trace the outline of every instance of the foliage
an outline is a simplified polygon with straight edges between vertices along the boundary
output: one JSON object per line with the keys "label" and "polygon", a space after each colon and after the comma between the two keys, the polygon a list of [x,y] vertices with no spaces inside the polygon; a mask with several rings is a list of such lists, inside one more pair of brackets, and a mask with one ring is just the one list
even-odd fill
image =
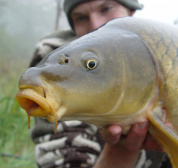
{"label": "foliage", "polygon": [[34,158],[34,146],[29,136],[29,131],[27,127],[27,118],[24,111],[20,108],[15,99],[15,95],[17,91],[17,84],[15,84],[9,96],[5,96],[0,98],[0,124],[1,122],[0,133],[1,136],[0,141],[0,159],[1,167],[10,168],[16,168],[23,167],[27,168],[34,167],[36,166]]}
{"label": "foliage", "polygon": [[28,66],[34,51],[34,47],[39,39],[43,36],[53,31],[55,23],[55,10],[56,8],[55,3],[50,0],[29,0],[31,1],[23,0],[1,0],[0,5],[0,38],[1,36],[0,45],[0,78],[1,76],[0,85],[0,153],[0,167],[7,168],[18,168],[22,167],[29,168],[33,168],[37,167],[35,162],[34,153],[34,145],[30,137],[30,132],[27,127],[27,118],[26,114],[19,106],[16,101],[15,96],[18,89],[17,84],[20,77],[24,71]]}

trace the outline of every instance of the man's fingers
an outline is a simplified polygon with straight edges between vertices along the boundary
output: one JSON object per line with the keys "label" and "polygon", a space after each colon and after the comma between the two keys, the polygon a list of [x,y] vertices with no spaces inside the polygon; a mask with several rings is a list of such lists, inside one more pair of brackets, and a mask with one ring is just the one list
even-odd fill
{"label": "man's fingers", "polygon": [[112,145],[117,143],[118,142],[119,142],[122,131],[122,128],[118,125],[110,125],[112,126],[107,126],[109,127],[105,130],[104,137],[105,141],[110,144]]}
{"label": "man's fingers", "polygon": [[131,129],[126,137],[125,142],[125,146],[127,149],[128,150],[132,151],[136,151],[142,148],[142,146],[146,136],[148,127],[148,121],[145,121],[140,123],[134,124],[131,128]]}
{"label": "man's fingers", "polygon": [[152,150],[156,150],[158,146],[158,144],[154,138],[153,140],[153,138],[148,132],[144,142],[143,147],[144,149],[148,151]]}
{"label": "man's fingers", "polygon": [[[164,150],[150,134],[149,135],[148,128],[148,122],[146,119],[145,121],[132,125],[132,126],[129,132],[125,137],[124,135],[121,139],[122,127],[118,125],[114,125],[108,126],[109,127],[105,130],[104,137],[105,140],[108,144],[113,145],[119,142],[120,144],[121,145],[129,151],[137,151],[141,149],[144,149],[148,151],[153,150],[164,152]],[[173,127],[171,123],[168,122],[164,124],[170,129],[173,130]]]}
{"label": "man's fingers", "polygon": [[[144,149],[148,151],[153,150],[159,151],[160,152],[164,152],[164,150],[160,144],[158,144],[156,140],[155,140],[148,132],[144,142],[143,147]],[[165,124],[169,129],[173,130],[173,126],[170,122],[166,122]]]}

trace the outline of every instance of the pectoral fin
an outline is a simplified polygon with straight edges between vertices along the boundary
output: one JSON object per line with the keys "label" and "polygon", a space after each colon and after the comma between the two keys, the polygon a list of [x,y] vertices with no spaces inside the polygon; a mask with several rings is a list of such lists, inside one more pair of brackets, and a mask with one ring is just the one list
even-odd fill
{"label": "pectoral fin", "polygon": [[149,130],[151,134],[162,146],[168,154],[169,157],[173,167],[176,168],[178,168],[178,136],[171,130],[165,125],[164,124],[155,113],[149,113],[148,116],[148,118],[151,124]]}

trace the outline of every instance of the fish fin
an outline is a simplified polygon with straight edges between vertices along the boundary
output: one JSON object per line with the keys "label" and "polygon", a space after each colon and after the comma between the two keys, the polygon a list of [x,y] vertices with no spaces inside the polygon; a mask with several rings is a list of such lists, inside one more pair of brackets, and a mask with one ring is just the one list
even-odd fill
{"label": "fish fin", "polygon": [[150,134],[160,143],[167,153],[170,158],[171,163],[174,168],[178,168],[178,136],[163,123],[155,113],[149,113],[148,116],[148,118],[151,124],[149,130]]}

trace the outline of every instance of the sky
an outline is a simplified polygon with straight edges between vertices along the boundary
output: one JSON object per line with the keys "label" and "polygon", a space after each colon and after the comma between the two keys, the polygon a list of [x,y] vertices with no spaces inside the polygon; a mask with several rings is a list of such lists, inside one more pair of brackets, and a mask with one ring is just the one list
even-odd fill
{"label": "sky", "polygon": [[144,6],[143,10],[139,11],[136,12],[135,17],[147,18],[150,19],[155,20],[166,23],[170,24],[174,24],[175,20],[177,20],[178,18],[178,0],[139,0],[140,3],[144,5]]}

